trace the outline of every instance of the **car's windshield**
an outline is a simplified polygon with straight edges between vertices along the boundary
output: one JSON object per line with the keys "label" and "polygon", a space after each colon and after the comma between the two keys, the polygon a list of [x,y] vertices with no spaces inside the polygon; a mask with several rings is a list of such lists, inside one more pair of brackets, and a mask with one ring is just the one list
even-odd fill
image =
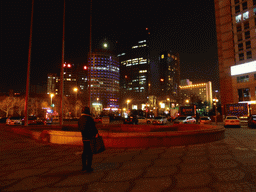
{"label": "car's windshield", "polygon": [[178,117],[177,120],[185,120],[187,118],[185,117]]}
{"label": "car's windshield", "polygon": [[201,118],[201,120],[209,120],[209,119],[205,117],[206,118]]}

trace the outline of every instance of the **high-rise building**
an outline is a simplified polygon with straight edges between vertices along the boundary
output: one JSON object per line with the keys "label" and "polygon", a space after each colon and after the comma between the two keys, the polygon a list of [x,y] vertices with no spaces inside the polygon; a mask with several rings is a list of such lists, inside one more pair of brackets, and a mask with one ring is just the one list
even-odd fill
{"label": "high-rise building", "polygon": [[179,94],[180,76],[180,61],[179,54],[176,52],[170,51],[166,51],[161,53],[160,52],[159,65],[159,71],[160,75],[159,84],[159,96],[167,96],[172,98],[173,99],[178,99]]}
{"label": "high-rise building", "polygon": [[119,64],[118,59],[110,52],[104,51],[106,52],[96,52],[92,53],[91,57],[88,57],[88,64],[91,69],[91,101],[92,105],[95,109],[102,110],[102,108],[119,108],[119,79],[120,81]]}
{"label": "high-rise building", "polygon": [[[195,98],[196,99],[200,99],[203,102],[207,102],[211,109],[213,96],[212,91],[212,85],[211,81],[204,83],[193,84],[190,80],[189,82],[188,80],[189,84],[187,85],[180,86],[180,96],[182,99],[182,104],[188,104],[192,102],[196,102]],[[191,82],[191,84],[189,83]],[[195,101],[192,101],[193,100]]]}
{"label": "high-rise building", "polygon": [[50,93],[57,94],[58,94],[59,90],[59,76],[58,78],[57,74],[53,73],[49,73],[47,76],[47,94],[52,94]]}
{"label": "high-rise building", "polygon": [[220,97],[222,105],[229,103],[246,102],[255,102],[256,98],[255,96],[256,88],[256,38],[255,24],[256,24],[256,0],[215,0],[215,8],[216,24],[217,38],[218,52],[219,66],[220,88]]}
{"label": "high-rise building", "polygon": [[127,100],[130,100],[134,109],[142,109],[142,105],[146,103],[149,90],[151,85],[150,80],[150,65],[148,47],[146,38],[143,40],[139,41],[124,52],[118,55],[120,64],[120,95],[121,101],[120,103],[122,107],[126,107]]}

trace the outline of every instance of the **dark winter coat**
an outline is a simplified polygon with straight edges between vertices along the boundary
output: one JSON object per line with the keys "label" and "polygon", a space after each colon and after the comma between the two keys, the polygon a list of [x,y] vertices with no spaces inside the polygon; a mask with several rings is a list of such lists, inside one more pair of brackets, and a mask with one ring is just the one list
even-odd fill
{"label": "dark winter coat", "polygon": [[93,119],[90,115],[86,114],[82,114],[79,120],[78,121],[78,127],[82,134],[83,141],[84,140],[89,140],[96,136],[96,135],[98,132],[98,130],[96,128],[95,123]]}

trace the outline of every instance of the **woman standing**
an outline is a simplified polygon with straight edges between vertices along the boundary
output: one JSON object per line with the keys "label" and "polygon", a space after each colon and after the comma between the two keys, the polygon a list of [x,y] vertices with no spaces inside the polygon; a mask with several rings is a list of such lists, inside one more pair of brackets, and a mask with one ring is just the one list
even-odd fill
{"label": "woman standing", "polygon": [[93,119],[90,115],[90,108],[88,107],[84,107],[80,118],[78,121],[78,127],[82,134],[83,145],[82,164],[82,171],[91,172],[93,171],[92,167],[92,160],[93,156],[90,145],[90,140],[94,137],[95,137],[98,132],[98,131],[96,128],[95,123]]}

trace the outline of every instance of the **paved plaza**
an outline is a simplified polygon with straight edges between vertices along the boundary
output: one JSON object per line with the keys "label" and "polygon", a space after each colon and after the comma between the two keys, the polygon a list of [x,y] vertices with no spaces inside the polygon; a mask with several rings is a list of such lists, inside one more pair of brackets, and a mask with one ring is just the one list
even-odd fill
{"label": "paved plaza", "polygon": [[225,192],[230,191],[239,191],[247,192],[256,191],[256,129],[243,128],[239,129],[231,128],[226,130],[226,138],[220,141],[204,144],[175,147],[128,149],[108,149],[104,152],[93,156],[93,165],[94,171],[91,173],[81,173],[81,158],[82,146],[49,145],[43,144],[29,138],[7,131],[8,127],[0,125],[0,141],[1,145],[0,162],[0,191],[34,191],[38,192],[65,191],[90,191],[94,192],[115,191],[124,192],[151,191],[155,192],[170,191],[189,191],[200,192],[221,191]]}

